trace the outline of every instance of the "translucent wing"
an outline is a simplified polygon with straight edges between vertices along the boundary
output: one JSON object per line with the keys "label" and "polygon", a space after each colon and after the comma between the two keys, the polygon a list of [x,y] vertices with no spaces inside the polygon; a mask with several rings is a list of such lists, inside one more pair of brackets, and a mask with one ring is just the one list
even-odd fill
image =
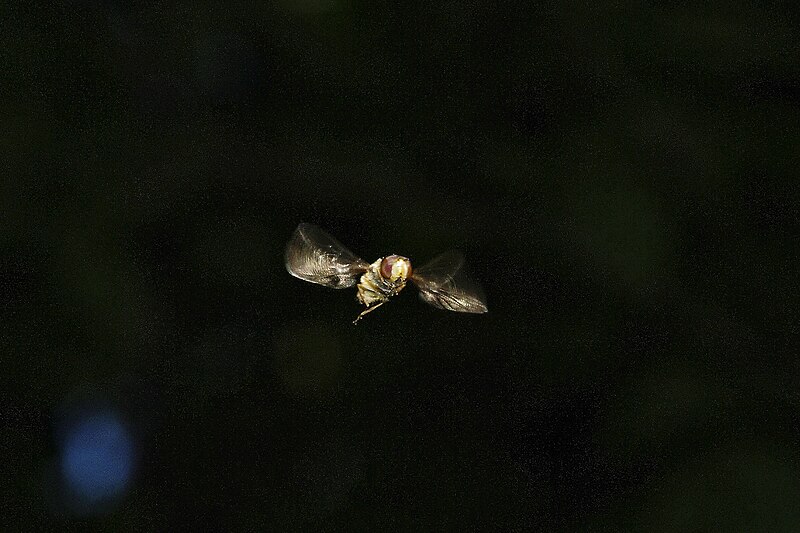
{"label": "translucent wing", "polygon": [[423,266],[414,270],[411,278],[420,290],[420,298],[427,303],[435,307],[451,311],[473,313],[483,313],[487,312],[484,293],[479,285],[472,280],[464,268],[464,257],[459,251],[449,251],[438,256]]}
{"label": "translucent wing", "polygon": [[350,251],[326,232],[315,225],[302,223],[296,229],[286,247],[285,260],[287,271],[294,276],[303,280],[333,288],[343,288],[350,287],[356,284],[360,274],[366,271],[368,264]]}

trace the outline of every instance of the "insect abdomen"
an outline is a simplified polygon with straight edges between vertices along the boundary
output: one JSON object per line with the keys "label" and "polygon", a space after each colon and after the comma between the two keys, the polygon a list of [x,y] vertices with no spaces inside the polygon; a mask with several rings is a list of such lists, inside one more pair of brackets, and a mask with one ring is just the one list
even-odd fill
{"label": "insect abdomen", "polygon": [[367,306],[371,306],[375,303],[386,300],[388,296],[384,294],[379,283],[376,283],[374,276],[375,275],[371,267],[367,272],[362,275],[358,284],[358,298],[361,303]]}

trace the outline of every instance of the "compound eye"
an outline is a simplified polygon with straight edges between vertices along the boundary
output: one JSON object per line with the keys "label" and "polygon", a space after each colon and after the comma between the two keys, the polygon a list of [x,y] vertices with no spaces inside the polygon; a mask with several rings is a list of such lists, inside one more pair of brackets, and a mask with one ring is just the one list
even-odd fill
{"label": "compound eye", "polygon": [[382,260],[380,270],[381,275],[386,279],[390,279],[392,275],[392,270],[394,265],[400,257],[396,255],[392,255],[388,256]]}

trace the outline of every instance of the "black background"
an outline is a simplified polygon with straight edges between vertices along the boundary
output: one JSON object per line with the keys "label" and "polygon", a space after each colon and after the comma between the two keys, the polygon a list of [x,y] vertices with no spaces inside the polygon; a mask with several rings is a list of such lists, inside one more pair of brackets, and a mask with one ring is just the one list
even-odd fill
{"label": "black background", "polygon": [[[643,7],[639,2],[517,3],[436,2],[387,4],[354,0],[285,0],[242,7],[202,3],[181,7],[132,7],[126,2],[56,2],[50,8],[2,7],[2,157],[0,293],[4,455],[3,521],[12,529],[441,530],[796,530],[800,521],[800,472],[797,328],[797,160],[800,143],[799,18],[789,2],[682,3],[670,9]],[[449,248],[461,248],[488,295],[488,315],[461,315],[428,308],[409,290],[353,327],[355,290],[332,291],[291,278],[283,267],[283,247],[299,221],[319,224],[368,261],[392,252],[420,263]],[[59,414],[89,402],[108,406],[123,416],[137,442],[137,467],[129,491],[100,510],[77,512],[58,500]]]}

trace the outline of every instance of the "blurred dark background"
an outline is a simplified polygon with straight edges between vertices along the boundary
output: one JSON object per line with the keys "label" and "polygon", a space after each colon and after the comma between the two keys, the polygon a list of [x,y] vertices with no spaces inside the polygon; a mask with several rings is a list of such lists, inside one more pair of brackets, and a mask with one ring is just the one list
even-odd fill
{"label": "blurred dark background", "polygon": [[[0,508],[4,530],[318,530],[796,531],[800,525],[800,364],[797,359],[798,151],[800,147],[800,17],[790,2],[720,2],[711,8],[685,2],[666,10],[634,2],[542,3],[437,2],[388,4],[354,0],[282,0],[243,7],[206,4],[134,7],[127,2],[54,2],[48,7],[4,4],[0,40],[3,176],[0,194],[0,352],[2,359],[3,489]],[[398,252],[419,263],[449,248],[462,248],[488,296],[488,315],[449,314],[423,305],[410,290],[354,327],[355,290],[334,291],[302,282],[285,273],[282,248],[299,221],[319,224],[367,260]]]}

